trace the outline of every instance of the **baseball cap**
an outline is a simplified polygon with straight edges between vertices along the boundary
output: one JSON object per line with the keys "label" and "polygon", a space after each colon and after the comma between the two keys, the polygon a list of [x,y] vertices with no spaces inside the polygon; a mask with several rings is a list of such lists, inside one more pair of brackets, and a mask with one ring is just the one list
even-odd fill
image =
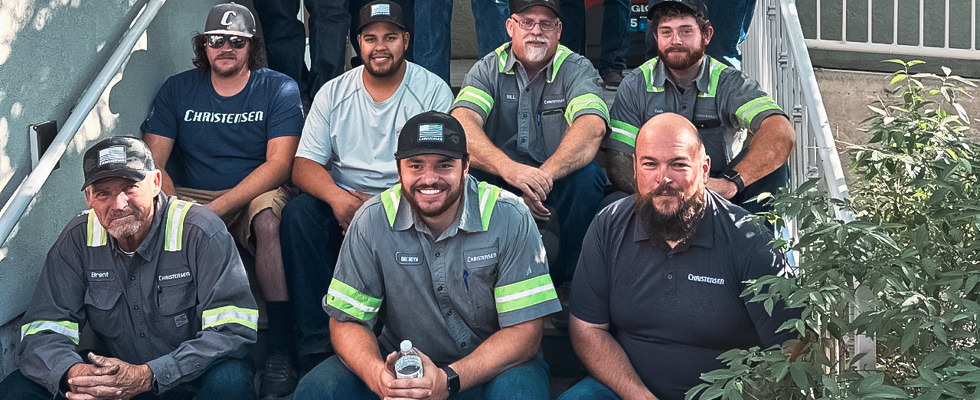
{"label": "baseball cap", "polygon": [[464,131],[461,125],[455,118],[448,114],[436,111],[429,111],[416,115],[407,121],[400,132],[395,156],[397,160],[424,154],[438,154],[457,159],[463,158],[467,153],[466,141]]}
{"label": "baseball cap", "polygon": [[154,162],[150,150],[142,141],[134,137],[122,136],[108,138],[99,142],[87,150],[83,157],[84,183],[82,187],[83,190],[96,181],[108,178],[123,178],[138,181],[143,180],[149,172],[155,171]]}
{"label": "baseball cap", "polygon": [[392,1],[384,0],[376,0],[367,4],[360,9],[358,33],[367,25],[374,22],[388,22],[396,25],[404,30],[406,27],[402,18],[402,10],[400,6]]}
{"label": "baseball cap", "polygon": [[204,34],[222,34],[243,36],[249,38],[253,37],[256,31],[256,26],[254,18],[249,9],[244,6],[232,2],[215,5],[209,12],[206,22]]}
{"label": "baseball cap", "polygon": [[664,0],[649,7],[647,14],[647,19],[651,19],[653,17],[655,10],[670,4],[675,3],[683,5],[690,9],[694,13],[702,17],[707,18],[707,6],[700,0]]}
{"label": "baseball cap", "polygon": [[509,0],[509,6],[512,13],[516,14],[521,12],[528,8],[535,6],[541,6],[549,8],[552,11],[560,18],[559,6],[556,0]]}

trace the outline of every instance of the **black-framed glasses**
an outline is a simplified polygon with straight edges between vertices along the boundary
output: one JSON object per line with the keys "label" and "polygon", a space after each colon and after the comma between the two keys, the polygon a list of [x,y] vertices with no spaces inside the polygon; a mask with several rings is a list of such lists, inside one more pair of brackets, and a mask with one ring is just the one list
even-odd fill
{"label": "black-framed glasses", "polygon": [[538,22],[536,22],[531,19],[525,19],[519,20],[513,17],[510,18],[516,22],[519,27],[524,30],[532,30],[536,24],[538,25],[542,31],[552,31],[556,29],[559,23],[558,21],[545,20]]}
{"label": "black-framed glasses", "polygon": [[232,35],[223,35],[213,34],[206,36],[206,41],[208,46],[214,49],[219,49],[223,47],[227,41],[233,49],[240,49],[244,48],[249,39],[244,37]]}

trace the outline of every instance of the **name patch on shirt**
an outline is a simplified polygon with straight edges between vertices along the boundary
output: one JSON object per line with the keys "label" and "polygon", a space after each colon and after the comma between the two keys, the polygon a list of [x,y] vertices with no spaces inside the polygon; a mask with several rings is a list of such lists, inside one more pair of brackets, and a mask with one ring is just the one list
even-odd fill
{"label": "name patch on shirt", "polygon": [[688,280],[696,282],[706,283],[720,285],[724,285],[726,281],[722,278],[718,278],[702,276],[690,274],[688,276]]}
{"label": "name patch on shirt", "polygon": [[395,255],[396,262],[401,265],[422,265],[422,255],[418,253],[397,252]]}
{"label": "name patch on shirt", "polygon": [[170,270],[165,270],[158,273],[157,279],[157,283],[162,286],[171,286],[185,283],[192,280],[192,273],[187,269],[172,269]]}
{"label": "name patch on shirt", "polygon": [[544,105],[558,105],[566,103],[564,98],[558,98],[556,99],[544,99],[543,102]]}
{"label": "name patch on shirt", "polygon": [[108,270],[104,271],[89,271],[89,281],[115,281],[115,276],[114,271]]}
{"label": "name patch on shirt", "polygon": [[465,266],[468,268],[476,268],[497,263],[498,251],[496,247],[489,247],[484,248],[464,251],[464,256]]}
{"label": "name patch on shirt", "polygon": [[507,101],[517,101],[518,99],[518,97],[516,93],[504,93],[504,100]]}

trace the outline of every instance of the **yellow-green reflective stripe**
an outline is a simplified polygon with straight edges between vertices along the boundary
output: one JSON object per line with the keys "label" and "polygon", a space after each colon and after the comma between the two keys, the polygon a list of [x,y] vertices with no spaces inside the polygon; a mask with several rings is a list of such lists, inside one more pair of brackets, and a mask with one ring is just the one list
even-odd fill
{"label": "yellow-green reflective stripe", "polygon": [[548,83],[552,83],[556,77],[559,69],[564,60],[570,55],[572,54],[572,51],[563,45],[559,45],[555,54],[552,69],[552,73]]}
{"label": "yellow-green reflective stripe", "polygon": [[205,310],[202,314],[202,330],[225,324],[236,323],[257,331],[258,315],[258,310],[254,309],[243,308],[232,306],[225,306],[220,308]]}
{"label": "yellow-green reflective stripe", "polygon": [[49,331],[67,336],[69,338],[77,345],[79,342],[78,324],[70,321],[58,321],[36,320],[22,326],[21,333],[21,341],[27,336],[44,331]]}
{"label": "yellow-green reflective stripe", "polygon": [[586,93],[572,99],[565,112],[564,116],[569,125],[572,123],[575,114],[584,109],[594,109],[600,111],[604,118],[608,119],[608,109],[603,99],[597,95],[592,93]]}
{"label": "yellow-green reflective stripe", "polygon": [[610,120],[611,132],[610,137],[614,140],[621,142],[630,146],[631,147],[635,147],[635,141],[639,129],[627,123],[613,119]]}
{"label": "yellow-green reflective stripe", "polygon": [[489,94],[482,90],[473,86],[467,86],[461,89],[454,103],[458,103],[461,101],[467,101],[475,104],[485,111],[485,113],[489,114],[494,104],[493,98]]}
{"label": "yellow-green reflective stripe", "polygon": [[494,291],[496,306],[498,313],[502,313],[516,310],[542,303],[549,300],[556,299],[557,295],[553,284],[549,275],[543,275],[497,288]]}
{"label": "yellow-green reflective stripe", "polygon": [[727,66],[719,61],[710,58],[711,62],[711,68],[710,83],[708,92],[700,94],[699,97],[708,98],[713,98],[716,96],[718,84],[720,79],[720,75]]}
{"label": "yellow-green reflective stripe", "polygon": [[507,54],[506,50],[509,43],[505,43],[496,49],[495,48],[495,52],[498,56],[498,68],[500,73],[504,73],[505,68],[507,61]]}
{"label": "yellow-green reflective stripe", "polygon": [[654,58],[641,65],[640,68],[643,74],[646,84],[646,88],[648,92],[662,92],[664,88],[660,87],[655,88],[653,85],[657,63],[658,63],[658,59]]}
{"label": "yellow-green reflective stripe", "polygon": [[373,319],[380,307],[382,300],[364,294],[347,284],[335,278],[331,281],[326,298],[326,304],[362,321],[367,321]]}
{"label": "yellow-green reflective stripe", "polygon": [[400,184],[397,184],[381,193],[380,197],[390,226],[393,226],[397,212],[401,194],[400,188]]}
{"label": "yellow-green reflective stripe", "polygon": [[767,110],[781,109],[772,97],[764,96],[755,99],[743,105],[736,110],[736,114],[741,122],[742,122],[743,128],[749,128],[751,125],[751,121],[760,113]]}
{"label": "yellow-green reflective stripe", "polygon": [[100,223],[94,210],[89,210],[88,214],[87,227],[86,231],[87,235],[87,246],[92,247],[98,247],[107,244],[107,237],[105,229]]}
{"label": "yellow-green reflective stripe", "polygon": [[193,203],[180,200],[176,200],[171,202],[168,208],[165,232],[165,242],[164,251],[181,251],[182,245],[182,234],[183,222],[186,215]]}
{"label": "yellow-green reflective stripe", "polygon": [[481,181],[478,185],[478,192],[480,200],[479,204],[479,208],[481,215],[482,229],[487,232],[488,229],[494,206],[501,190],[501,188]]}

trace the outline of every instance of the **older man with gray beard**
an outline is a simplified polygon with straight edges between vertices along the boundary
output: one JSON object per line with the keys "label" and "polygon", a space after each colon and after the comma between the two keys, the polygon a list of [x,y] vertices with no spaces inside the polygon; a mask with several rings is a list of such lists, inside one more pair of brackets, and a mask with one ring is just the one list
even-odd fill
{"label": "older man with gray beard", "polygon": [[557,0],[510,0],[510,8],[514,13],[506,22],[506,30],[512,40],[478,61],[465,77],[452,112],[465,129],[468,146],[471,150],[472,175],[521,195],[537,221],[547,222],[556,217],[560,226],[560,253],[551,269],[552,278],[556,285],[571,280],[582,240],[603,196],[605,173],[593,160],[607,127],[608,109],[600,94],[599,75],[586,58],[558,44],[562,28]]}

